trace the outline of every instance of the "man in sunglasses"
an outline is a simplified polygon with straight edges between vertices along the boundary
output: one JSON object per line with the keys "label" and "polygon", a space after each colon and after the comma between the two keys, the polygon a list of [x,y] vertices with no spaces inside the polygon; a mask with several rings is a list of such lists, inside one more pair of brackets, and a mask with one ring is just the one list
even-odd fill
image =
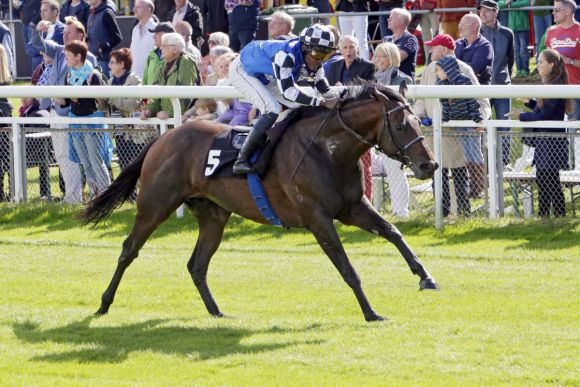
{"label": "man in sunglasses", "polygon": [[[328,27],[319,24],[315,24],[302,30],[299,38],[285,41],[273,40],[251,42],[242,49],[241,54],[230,66],[229,77],[231,84],[244,95],[245,99],[253,104],[262,114],[250,132],[233,167],[234,174],[245,174],[255,172],[248,159],[260,145],[266,130],[275,122],[282,109],[281,104],[293,108],[301,105],[314,106],[322,106],[332,110],[340,100],[335,92],[331,91],[322,66],[323,61],[334,51],[334,36]],[[309,88],[300,87],[305,83],[313,86]],[[317,90],[322,97],[316,95]]]}

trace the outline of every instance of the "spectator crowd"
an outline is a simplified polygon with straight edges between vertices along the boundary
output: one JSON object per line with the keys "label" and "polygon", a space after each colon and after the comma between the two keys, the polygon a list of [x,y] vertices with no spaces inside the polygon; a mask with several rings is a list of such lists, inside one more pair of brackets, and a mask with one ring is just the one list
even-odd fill
{"label": "spectator crowd", "polygon": [[[330,86],[343,86],[361,79],[394,86],[404,84],[440,85],[509,85],[514,78],[530,78],[530,45],[540,66],[536,70],[542,84],[580,84],[580,24],[575,18],[577,6],[574,0],[468,0],[337,0],[309,0],[308,4],[325,13],[335,10],[337,20],[321,19],[332,33],[335,51],[325,56],[321,68]],[[122,47],[123,37],[118,22],[117,4],[111,0],[20,0],[13,3],[21,21],[25,49],[33,69],[32,83],[38,85],[161,85],[231,85],[230,66],[239,66],[242,49],[255,40],[259,24],[261,0],[131,0],[134,23],[127,47]],[[105,131],[51,132],[52,142],[62,181],[64,203],[81,203],[84,181],[91,197],[103,191],[111,182],[111,157],[115,148],[121,168],[125,168],[144,146],[144,142],[127,133],[109,136]],[[467,135],[445,139],[447,154],[443,154],[444,188],[444,215],[450,214],[448,173],[453,177],[460,215],[470,216],[470,199],[483,197],[486,179],[482,146],[482,131],[475,127],[457,128]],[[68,116],[75,117],[112,116],[168,119],[173,116],[173,105],[166,99],[69,99],[23,100],[27,116],[32,108],[41,116]],[[503,119],[517,113],[522,120],[547,120],[580,119],[580,100],[567,101],[553,100],[525,101],[532,111],[528,114],[514,111],[509,98],[442,100],[443,120],[471,120],[478,122],[493,117]],[[249,100],[202,100],[180,99],[183,121],[212,120],[233,125],[251,125],[264,113]],[[389,178],[394,216],[406,217],[409,213],[409,187],[404,174],[395,161],[369,153],[363,156],[366,196],[372,198],[372,171],[381,170]],[[8,27],[0,21],[0,85],[9,85],[16,76],[12,36]],[[268,39],[282,41],[298,40],[293,16],[279,9],[268,18]],[[348,14],[373,10],[389,11],[379,17],[380,42],[369,39],[369,16]],[[426,126],[430,125],[433,112],[432,101],[413,101],[415,110]],[[545,203],[558,202],[553,214],[563,215],[559,196],[544,186],[543,195],[552,199],[545,199],[542,215],[548,215]],[[563,161],[542,167],[544,179],[555,181],[558,170],[568,168]],[[9,170],[4,155],[8,140],[0,135],[0,183]],[[510,167],[511,142],[505,139],[501,146],[504,165]],[[476,12],[433,12],[437,8],[457,8],[476,7]],[[7,100],[0,98],[0,115],[13,115],[12,108]],[[552,11],[520,9],[531,5],[553,6]],[[421,74],[417,71],[418,57],[423,57],[425,66]],[[0,187],[0,200],[10,199],[4,188]],[[413,16],[408,9],[431,11]],[[557,68],[565,73],[553,75]]]}

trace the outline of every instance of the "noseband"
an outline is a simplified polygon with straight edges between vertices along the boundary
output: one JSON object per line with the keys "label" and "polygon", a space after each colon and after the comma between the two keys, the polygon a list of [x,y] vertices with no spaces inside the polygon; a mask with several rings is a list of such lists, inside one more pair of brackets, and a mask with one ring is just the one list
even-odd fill
{"label": "noseband", "polygon": [[405,153],[410,147],[424,139],[424,136],[419,136],[412,140],[404,146],[401,146],[392,131],[389,119],[391,114],[403,110],[408,110],[411,114],[415,115],[410,108],[410,103],[405,103],[387,111],[383,107],[383,125],[382,130],[380,130],[377,136],[377,143],[375,144],[365,138],[352,129],[350,126],[345,123],[341,116],[339,106],[336,110],[338,119],[342,127],[353,135],[362,142],[372,147],[376,147],[377,150],[384,153],[380,147],[383,132],[388,131],[390,136],[392,139],[394,144],[397,149],[397,153],[393,158],[401,162],[403,165],[408,166],[412,165],[412,161]]}

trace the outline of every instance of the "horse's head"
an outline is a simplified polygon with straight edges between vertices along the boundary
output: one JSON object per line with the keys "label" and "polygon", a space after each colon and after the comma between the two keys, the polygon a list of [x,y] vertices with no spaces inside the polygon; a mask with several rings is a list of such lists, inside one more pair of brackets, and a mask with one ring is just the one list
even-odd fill
{"label": "horse's head", "polygon": [[407,87],[403,81],[398,94],[387,88],[375,88],[372,96],[383,104],[383,119],[377,130],[376,142],[379,147],[386,155],[401,162],[412,169],[416,178],[421,179],[431,178],[438,166],[431,151],[427,146],[420,130],[420,120],[414,113],[405,98]]}

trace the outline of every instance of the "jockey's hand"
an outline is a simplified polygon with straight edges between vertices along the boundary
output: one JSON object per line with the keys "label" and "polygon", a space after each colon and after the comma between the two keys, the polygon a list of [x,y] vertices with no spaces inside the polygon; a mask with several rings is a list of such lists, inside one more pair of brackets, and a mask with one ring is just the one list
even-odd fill
{"label": "jockey's hand", "polygon": [[322,106],[328,109],[334,109],[341,100],[341,98],[337,97],[332,97],[334,98],[323,99],[321,102],[320,106]]}

